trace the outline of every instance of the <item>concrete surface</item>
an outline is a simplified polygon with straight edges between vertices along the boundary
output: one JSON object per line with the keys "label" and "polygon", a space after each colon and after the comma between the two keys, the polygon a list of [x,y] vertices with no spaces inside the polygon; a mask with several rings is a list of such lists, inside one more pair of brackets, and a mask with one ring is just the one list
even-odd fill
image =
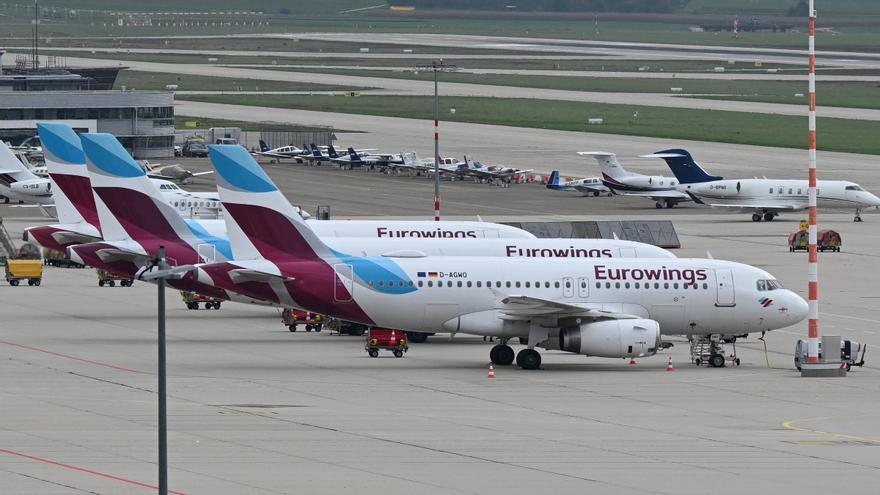
{"label": "concrete surface", "polygon": [[[842,484],[870,489],[879,474],[880,380],[869,350],[867,367],[835,379],[801,379],[791,362],[795,340],[806,334],[806,323],[767,334],[767,353],[754,336],[736,346],[743,366],[718,369],[698,368],[688,362],[686,342],[677,337],[671,351],[627,365],[625,360],[596,359],[544,351],[544,369],[532,372],[499,366],[496,380],[486,378],[489,344],[476,337],[431,337],[426,344],[414,344],[405,358],[368,358],[359,338],[288,332],[275,309],[226,303],[220,311],[187,311],[176,293],[169,293],[169,401],[171,489],[184,494],[343,493],[533,493],[542,489],[560,493],[836,493]],[[156,479],[155,287],[140,282],[131,288],[98,288],[93,270],[47,269],[42,287],[11,287],[0,281],[0,487],[13,494],[149,493]],[[753,223],[744,216],[709,213],[693,208],[659,211],[628,198],[580,198],[525,185],[504,189],[470,183],[443,184],[450,209],[481,211],[486,218],[641,218],[667,215],[674,221],[683,245],[678,256],[712,256],[761,265],[803,295],[806,287],[806,254],[787,252],[785,237],[802,215],[788,215],[771,223]],[[821,214],[822,227],[838,229],[844,240],[843,252],[820,254],[822,330],[879,346],[876,273],[880,267],[876,247],[878,214],[854,225],[848,213]],[[429,212],[430,181],[284,164],[266,168],[290,197],[331,204],[335,215]],[[0,206],[7,229],[16,237],[26,225],[43,222],[33,211]],[[672,356],[676,372],[664,372],[667,354]],[[870,172],[854,174],[856,180],[875,181]],[[184,162],[194,169],[205,165],[196,160]],[[194,188],[210,188],[209,180]]]}

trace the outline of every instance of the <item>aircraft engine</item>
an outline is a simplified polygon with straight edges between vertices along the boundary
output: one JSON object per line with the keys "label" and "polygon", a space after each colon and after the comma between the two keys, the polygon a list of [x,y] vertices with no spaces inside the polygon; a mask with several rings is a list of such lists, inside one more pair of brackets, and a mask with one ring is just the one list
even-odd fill
{"label": "aircraft engine", "polygon": [[49,194],[51,191],[50,181],[43,179],[12,182],[9,186],[12,191],[22,194],[39,196]]}
{"label": "aircraft engine", "polygon": [[612,319],[598,321],[560,329],[559,336],[559,345],[561,350],[591,356],[616,358],[648,356],[654,355],[660,346],[660,330],[658,322],[648,319]]}

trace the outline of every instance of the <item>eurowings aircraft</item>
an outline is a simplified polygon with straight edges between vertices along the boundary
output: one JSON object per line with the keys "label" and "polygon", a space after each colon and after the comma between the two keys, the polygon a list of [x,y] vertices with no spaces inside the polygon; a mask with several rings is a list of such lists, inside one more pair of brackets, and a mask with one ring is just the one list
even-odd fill
{"label": "eurowings aircraft", "polygon": [[665,207],[672,208],[679,203],[692,200],[689,196],[683,192],[678,191],[676,187],[678,180],[670,177],[642,175],[625,170],[618,161],[614,153],[595,151],[577,152],[583,156],[593,156],[599,164],[602,174],[602,183],[616,194],[645,197],[655,201],[655,207],[659,209]]}
{"label": "eurowings aircraft", "polygon": [[[764,270],[738,263],[709,259],[516,259],[488,257],[406,256],[363,256],[334,249],[322,241],[295,212],[269,178],[248,154],[233,146],[211,145],[210,154],[218,175],[218,189],[224,202],[231,242],[237,245],[234,262],[198,265],[194,277],[254,297],[282,297],[293,306],[367,325],[426,332],[448,331],[500,337],[501,342],[490,351],[490,359],[501,366],[515,362],[524,369],[540,368],[542,358],[534,347],[605,357],[652,356],[660,346],[660,334],[739,334],[783,328],[798,323],[807,315],[807,303]],[[517,355],[507,343],[517,337],[528,343]]]}
{"label": "eurowings aircraft", "polygon": [[[708,174],[684,149],[669,149],[647,156],[663,158],[680,182],[679,189],[690,195],[695,202],[713,207],[752,213],[752,221],[771,221],[781,213],[808,209],[808,180],[754,178],[750,179],[724,179]],[[854,182],[835,180],[817,180],[817,206],[822,209],[853,209],[855,222],[862,222],[861,213],[864,208],[880,208],[880,199]]]}
{"label": "eurowings aircraft", "polygon": [[603,184],[602,178],[598,177],[592,177],[562,181],[558,170],[553,170],[546,185],[547,189],[563,191],[572,191],[580,193],[585,196],[589,195],[598,196],[604,193],[610,193],[610,189]]}

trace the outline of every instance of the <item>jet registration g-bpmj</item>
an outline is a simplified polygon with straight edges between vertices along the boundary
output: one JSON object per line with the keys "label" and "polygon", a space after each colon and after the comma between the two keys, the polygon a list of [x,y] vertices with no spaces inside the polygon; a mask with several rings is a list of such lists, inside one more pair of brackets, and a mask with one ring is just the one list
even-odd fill
{"label": "jet registration g-bpmj", "polygon": [[558,170],[553,170],[547,183],[546,188],[553,190],[578,192],[585,196],[589,195],[598,196],[603,193],[610,193],[610,191],[603,183],[602,177],[592,177],[562,181]]}
{"label": "jet registration g-bpmj", "polygon": [[678,203],[692,200],[689,196],[683,192],[677,190],[678,180],[672,177],[642,175],[625,170],[618,161],[614,153],[597,151],[586,151],[577,153],[583,156],[593,156],[599,164],[602,174],[603,184],[616,194],[645,197],[654,200],[656,208],[672,208]]}
{"label": "jet registration g-bpmj", "polygon": [[[269,178],[245,151],[233,146],[211,145],[210,154],[218,175],[218,186],[227,214],[225,218],[236,258],[233,262],[198,265],[194,277],[252,296],[283,297],[297,307],[367,325],[425,332],[447,331],[500,337],[502,343],[492,348],[490,359],[501,366],[515,362],[526,370],[540,368],[541,358],[535,347],[606,357],[652,356],[659,349],[661,332],[669,334],[742,334],[786,327],[801,321],[807,314],[807,303],[763,270],[738,263],[708,259],[525,259],[428,256],[400,257],[362,256],[335,250],[322,241],[297,214]],[[527,340],[527,348],[516,354],[506,343],[516,337]]]}
{"label": "jet registration g-bpmj", "polygon": [[[759,178],[749,179],[733,179],[723,180],[719,177],[709,175],[684,149],[670,149],[646,156],[663,158],[680,182],[679,189],[691,196],[695,202],[717,208],[724,208],[744,212],[752,212],[752,221],[772,221],[779,213],[803,210],[808,209],[808,182],[804,180],[791,180]],[[861,211],[866,208],[880,207],[880,199],[854,182],[835,180],[817,180],[817,206],[822,209],[851,209],[855,210],[854,221],[861,222]]]}

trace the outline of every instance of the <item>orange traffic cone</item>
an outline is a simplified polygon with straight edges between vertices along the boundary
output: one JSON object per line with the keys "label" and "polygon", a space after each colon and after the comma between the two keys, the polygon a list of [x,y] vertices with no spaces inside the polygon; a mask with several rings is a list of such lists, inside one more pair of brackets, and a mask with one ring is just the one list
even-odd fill
{"label": "orange traffic cone", "polygon": [[493,379],[491,378],[496,378],[496,377],[493,364],[490,364],[488,372],[488,378]]}
{"label": "orange traffic cone", "polygon": [[668,358],[667,364],[666,371],[674,371],[671,355],[669,355]]}
{"label": "orange traffic cone", "polygon": [[632,356],[628,364],[631,365],[635,365],[637,364],[634,358]]}

